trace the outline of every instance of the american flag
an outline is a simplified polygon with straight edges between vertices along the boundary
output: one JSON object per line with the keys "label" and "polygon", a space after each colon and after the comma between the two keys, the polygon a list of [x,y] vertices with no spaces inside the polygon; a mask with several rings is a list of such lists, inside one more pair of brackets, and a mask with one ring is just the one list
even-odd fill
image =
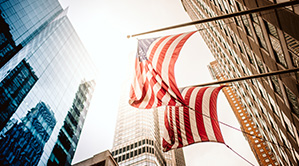
{"label": "american flag", "polygon": [[174,75],[174,66],[177,59],[180,51],[184,44],[190,36],[196,32],[195,30],[194,32],[184,33],[176,35],[172,35],[158,38],[144,39],[138,41],[138,47],[136,59],[135,64],[135,73],[133,83],[131,84],[130,97],[129,104],[137,108],[146,109],[155,108],[164,105],[176,106],[180,106],[182,102],[184,102],[179,90],[177,87]]}
{"label": "american flag", "polygon": [[162,142],[163,151],[167,151],[178,148],[186,146],[194,143],[201,142],[215,142],[224,143],[224,141],[221,133],[217,116],[216,106],[216,102],[219,91],[225,86],[220,86],[218,87],[187,87],[182,90],[182,97],[184,98],[186,106],[177,107],[173,106],[167,106],[165,111],[164,118],[164,134]]}

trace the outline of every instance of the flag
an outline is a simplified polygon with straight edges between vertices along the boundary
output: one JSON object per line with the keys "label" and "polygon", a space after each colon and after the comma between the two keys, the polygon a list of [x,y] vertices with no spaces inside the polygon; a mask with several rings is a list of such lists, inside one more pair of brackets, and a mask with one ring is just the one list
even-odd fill
{"label": "flag", "polygon": [[131,85],[130,94],[129,104],[137,108],[146,109],[155,108],[163,105],[178,106],[183,102],[184,102],[179,90],[177,87],[174,75],[174,66],[179,54],[181,49],[186,41],[190,36],[196,32],[196,31],[193,32],[185,33],[157,38],[143,39],[138,41],[138,47],[137,54],[135,62],[135,73],[133,81]]}
{"label": "flag", "polygon": [[184,98],[186,106],[177,107],[175,106],[167,106],[165,111],[164,118],[164,134],[162,142],[163,151],[166,151],[186,146],[194,143],[201,142],[215,142],[224,143],[224,141],[221,133],[217,116],[216,105],[217,97],[219,92],[224,86],[218,87],[187,87],[182,90],[182,97]]}

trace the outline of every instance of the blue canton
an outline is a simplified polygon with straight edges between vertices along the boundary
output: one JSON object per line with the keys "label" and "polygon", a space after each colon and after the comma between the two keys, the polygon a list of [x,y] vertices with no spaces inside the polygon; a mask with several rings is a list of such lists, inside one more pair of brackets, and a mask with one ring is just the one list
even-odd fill
{"label": "blue canton", "polygon": [[148,58],[146,54],[148,50],[151,45],[157,38],[150,38],[148,39],[144,39],[138,40],[138,44],[137,57],[139,60],[139,62],[141,62],[145,60],[148,60]]}

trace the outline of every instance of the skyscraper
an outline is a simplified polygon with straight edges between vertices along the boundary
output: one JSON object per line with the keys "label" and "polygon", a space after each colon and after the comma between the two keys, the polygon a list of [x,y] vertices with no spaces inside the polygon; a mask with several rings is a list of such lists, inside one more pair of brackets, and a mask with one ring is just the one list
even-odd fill
{"label": "skyscraper", "polygon": [[6,0],[0,2],[1,18],[0,17],[1,30],[0,35],[1,43],[1,51],[0,55],[1,59],[1,67],[17,52],[29,42],[35,36],[39,33],[56,17],[63,11],[58,1],[50,1],[26,0],[22,1],[18,0]]}
{"label": "skyscraper", "polygon": [[75,96],[74,100],[70,109],[68,112],[63,124],[59,132],[58,138],[48,161],[48,165],[71,165],[72,160],[78,143],[87,112],[90,104],[90,100],[92,96],[94,90],[95,82],[94,80],[86,82],[85,81],[81,83]]}
{"label": "skyscraper", "polygon": [[[299,67],[299,54],[298,50],[299,46],[299,34],[296,28],[299,21],[298,12],[298,5],[283,8],[229,18],[229,19],[214,21],[196,26],[213,54],[223,73],[227,79],[256,74]],[[298,98],[299,94],[298,83],[299,78],[297,73],[289,73],[291,74],[278,75],[232,83],[235,91],[241,98],[242,103],[248,112],[261,135],[274,155],[275,160],[277,160],[276,165],[298,165],[299,158],[298,133],[299,122],[298,115],[299,109]],[[198,20],[250,9],[281,2],[277,0],[260,0],[256,1],[248,0],[225,0],[221,1],[213,0],[210,1],[206,0],[200,1],[196,0],[181,0],[186,11],[192,20]],[[264,158],[265,162],[269,163],[268,159]],[[249,127],[242,126],[244,129]]]}
{"label": "skyscraper", "polygon": [[[246,108],[243,104],[241,98],[233,86],[229,86],[222,89],[222,90],[226,97],[237,119],[240,124],[242,131],[244,131],[243,135],[244,135],[250,146],[252,151],[260,165],[267,165],[271,164],[273,165],[278,164],[275,157],[274,156],[272,149],[270,149],[267,143],[264,139],[259,139],[261,138],[261,134],[259,130],[257,129],[257,125],[253,122],[253,118]],[[214,62],[211,62],[209,68],[212,75],[215,79],[220,80],[226,80],[225,75],[216,61],[212,61]]]}
{"label": "skyscraper", "polygon": [[[0,22],[1,26],[0,35],[0,97],[0,161],[1,165],[47,165],[50,156],[55,160],[56,164],[66,165],[70,165],[81,131],[95,85],[94,79],[95,75],[95,69],[93,63],[66,15],[66,9],[64,11],[57,0],[6,0],[0,2],[1,17]],[[59,158],[55,158],[57,143],[65,155]]]}
{"label": "skyscraper", "polygon": [[36,106],[29,111],[25,117],[21,119],[21,122],[15,119],[11,119],[5,129],[1,131],[2,138],[0,143],[1,151],[0,159],[2,165],[37,165],[41,156],[43,152],[43,148],[48,140],[56,124],[56,120],[53,113],[50,108],[43,102],[39,102]]}
{"label": "skyscraper", "polygon": [[156,109],[152,110],[140,110],[133,107],[128,104],[128,98],[122,96],[119,107],[115,131],[112,153],[113,156],[120,166],[131,165],[146,165],[153,166],[174,165],[172,166],[178,165],[182,166],[185,165],[184,155],[182,149],[177,150],[173,150],[166,153],[162,152],[161,138],[160,134],[161,134],[160,126],[163,122],[159,120],[165,111]]}
{"label": "skyscraper", "polygon": [[114,159],[109,150],[105,150],[107,151],[104,151],[100,153],[94,155],[94,156],[79,162],[75,164],[72,165],[74,166],[86,166],[90,165],[105,166],[118,166],[117,162]]}

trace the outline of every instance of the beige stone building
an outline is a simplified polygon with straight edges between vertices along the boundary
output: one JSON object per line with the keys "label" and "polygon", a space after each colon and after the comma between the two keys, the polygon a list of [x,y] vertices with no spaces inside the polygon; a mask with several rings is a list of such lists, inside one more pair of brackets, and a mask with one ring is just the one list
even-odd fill
{"label": "beige stone building", "polygon": [[72,166],[118,166],[117,162],[114,159],[111,154],[109,150],[105,150],[107,151],[104,151],[95,155],[92,157],[77,163]]}
{"label": "beige stone building", "polygon": [[[225,77],[227,79],[281,70],[299,68],[299,26],[298,5],[283,8],[239,16],[223,20],[214,21],[196,26],[212,53],[219,66],[219,69]],[[298,73],[292,73],[261,78],[232,83],[233,91],[240,97],[240,101],[242,105],[247,111],[260,135],[265,141],[269,149],[269,153],[273,153],[272,157],[267,156],[259,158],[261,165],[298,165],[299,153],[299,138],[298,134],[299,122],[299,92],[298,88],[299,74]],[[276,3],[286,2],[288,0],[185,0],[181,0],[186,11],[192,20],[198,20],[255,8]],[[263,152],[260,147],[252,151],[260,150]],[[244,129],[249,127],[245,123]]]}

